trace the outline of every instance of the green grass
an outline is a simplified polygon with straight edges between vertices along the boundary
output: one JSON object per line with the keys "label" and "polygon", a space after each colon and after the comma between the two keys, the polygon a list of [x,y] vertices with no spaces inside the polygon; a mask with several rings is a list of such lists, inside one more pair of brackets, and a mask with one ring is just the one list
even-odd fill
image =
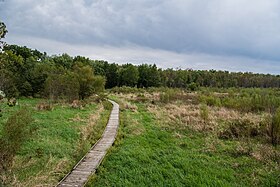
{"label": "green grass", "polygon": [[[137,104],[138,108],[138,112],[133,112],[129,110],[122,110],[121,115],[121,124],[117,141],[99,168],[96,174],[88,182],[87,186],[275,186],[279,185],[279,168],[257,161],[251,157],[244,155],[235,155],[235,148],[238,142],[221,140],[203,133],[199,133],[188,129],[180,130],[180,138],[175,136],[176,128],[172,127],[172,123],[169,127],[159,125],[164,121],[159,121],[150,113],[146,109],[145,105],[141,104]],[[209,151],[207,146],[210,141],[218,141],[215,145],[215,151]],[[134,133],[138,129],[142,129],[140,132]]]}
{"label": "green grass", "polygon": [[[51,186],[57,184],[60,179],[64,177],[82,156],[87,152],[90,147],[102,134],[111,110],[108,109],[102,112],[101,116],[91,130],[92,132],[90,136],[87,140],[82,140],[81,135],[81,129],[87,127],[89,116],[98,110],[102,106],[92,103],[88,104],[82,109],[73,109],[66,105],[56,104],[52,111],[40,111],[36,110],[36,104],[42,102],[38,99],[19,99],[19,105],[14,107],[8,107],[5,103],[1,103],[1,107],[3,111],[3,115],[0,119],[0,128],[4,124],[10,115],[22,107],[26,107],[31,111],[34,121],[32,125],[36,128],[35,134],[31,139],[24,144],[21,150],[17,153],[13,167],[6,177],[10,177],[8,182],[13,186],[15,185],[26,186],[46,185]],[[14,179],[13,175],[15,176],[16,180]]]}

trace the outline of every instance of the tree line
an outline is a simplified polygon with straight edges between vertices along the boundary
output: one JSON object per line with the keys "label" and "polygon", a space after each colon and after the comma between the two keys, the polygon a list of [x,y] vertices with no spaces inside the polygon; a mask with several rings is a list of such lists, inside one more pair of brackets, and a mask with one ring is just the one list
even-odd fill
{"label": "tree line", "polygon": [[163,69],[159,68],[154,64],[142,64],[137,66],[130,63],[121,65],[100,60],[94,60],[81,56],[72,57],[67,54],[49,56],[45,53],[25,47],[14,45],[9,45],[5,44],[0,55],[0,88],[8,97],[27,96],[48,96],[52,98],[65,97],[70,100],[78,98],[82,99],[94,93],[100,92],[105,88],[111,88],[119,86],[139,87],[143,88],[150,87],[156,87],[187,88],[191,90],[196,90],[199,86],[208,87],[221,87],[225,88],[234,87],[257,87],[264,88],[273,87],[280,88],[280,75],[246,73],[210,70],[174,69]]}
{"label": "tree line", "polygon": [[59,99],[61,98],[71,100],[78,99],[83,99],[94,93],[102,92],[105,88],[109,88],[125,86],[142,88],[155,87],[186,88],[190,90],[196,90],[199,86],[208,87],[221,87],[225,88],[234,87],[252,87],[267,88],[269,87],[280,88],[280,75],[260,74],[223,71],[210,70],[174,69],[163,69],[159,68],[154,64],[142,64],[137,66],[130,63],[121,65],[101,60],[94,60],[81,56],[72,57],[67,54],[49,56],[47,53],[25,47],[27,46],[10,45],[6,44],[2,40],[8,32],[4,23],[0,21],[0,90],[9,98],[21,96],[28,96],[41,97],[46,96],[53,99]]}

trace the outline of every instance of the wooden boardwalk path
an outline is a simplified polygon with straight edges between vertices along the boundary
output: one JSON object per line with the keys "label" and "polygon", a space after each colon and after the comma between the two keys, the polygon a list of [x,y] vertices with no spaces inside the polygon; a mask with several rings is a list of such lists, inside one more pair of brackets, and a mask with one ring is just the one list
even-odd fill
{"label": "wooden boardwalk path", "polygon": [[88,179],[91,174],[94,174],[99,165],[105,156],[107,152],[107,151],[112,145],[115,140],[117,134],[117,130],[119,125],[119,106],[116,102],[109,100],[113,105],[113,108],[111,112],[109,120],[104,132],[101,138],[81,160],[73,169],[70,173],[63,178],[57,186],[58,187],[77,187],[84,186]]}

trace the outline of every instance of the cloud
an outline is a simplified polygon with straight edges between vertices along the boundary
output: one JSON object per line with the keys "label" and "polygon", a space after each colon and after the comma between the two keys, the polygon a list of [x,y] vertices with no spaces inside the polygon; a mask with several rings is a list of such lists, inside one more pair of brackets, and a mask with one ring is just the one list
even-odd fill
{"label": "cloud", "polygon": [[72,45],[67,43],[27,36],[12,36],[13,39],[17,41],[19,45],[25,45],[32,46],[36,49],[43,51],[48,48],[48,53],[51,55],[67,53],[73,56],[85,56],[91,59],[104,60],[121,64],[130,63],[137,65],[144,63],[153,64],[155,63],[158,67],[163,69],[170,68],[190,69],[203,70],[213,69],[218,70],[225,70],[233,72],[237,72],[241,71],[246,72],[264,73],[279,74],[280,70],[279,62],[266,60],[266,61],[238,56],[223,56],[200,53],[180,53],[164,50],[145,47],[134,46],[126,47],[116,47],[107,45],[102,46],[88,45]]}
{"label": "cloud", "polygon": [[[206,56],[243,60],[248,63],[247,59],[253,59],[248,66],[255,62],[260,66],[271,66],[267,69],[280,65],[279,51],[280,47],[280,2],[276,0],[254,0],[254,2],[246,0],[150,0],[41,0],[6,0],[0,3],[0,16],[8,26],[9,33],[6,37],[23,36],[30,36],[77,46],[97,46],[101,48],[110,46],[115,49],[127,49],[135,47],[168,52],[188,56],[192,54],[203,56],[205,67],[209,67],[215,58],[210,58]],[[224,64],[229,68],[231,66],[238,70],[238,64],[241,71],[246,64],[233,60],[227,62],[232,64]],[[246,69],[254,71],[254,65]],[[174,67],[180,65],[174,63]]]}

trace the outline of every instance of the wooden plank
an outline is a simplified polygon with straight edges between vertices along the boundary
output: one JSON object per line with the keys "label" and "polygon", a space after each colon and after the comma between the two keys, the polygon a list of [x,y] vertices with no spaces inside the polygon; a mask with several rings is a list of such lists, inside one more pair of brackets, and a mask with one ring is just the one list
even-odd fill
{"label": "wooden plank", "polygon": [[119,124],[119,106],[116,102],[109,100],[113,105],[113,108],[110,115],[107,126],[106,127],[101,138],[91,149],[77,164],[72,170],[72,171],[65,176],[59,183],[56,187],[77,187],[84,186],[88,179],[91,174],[95,173],[96,170],[105,156],[107,152],[107,150],[111,147],[114,142],[116,137]]}

